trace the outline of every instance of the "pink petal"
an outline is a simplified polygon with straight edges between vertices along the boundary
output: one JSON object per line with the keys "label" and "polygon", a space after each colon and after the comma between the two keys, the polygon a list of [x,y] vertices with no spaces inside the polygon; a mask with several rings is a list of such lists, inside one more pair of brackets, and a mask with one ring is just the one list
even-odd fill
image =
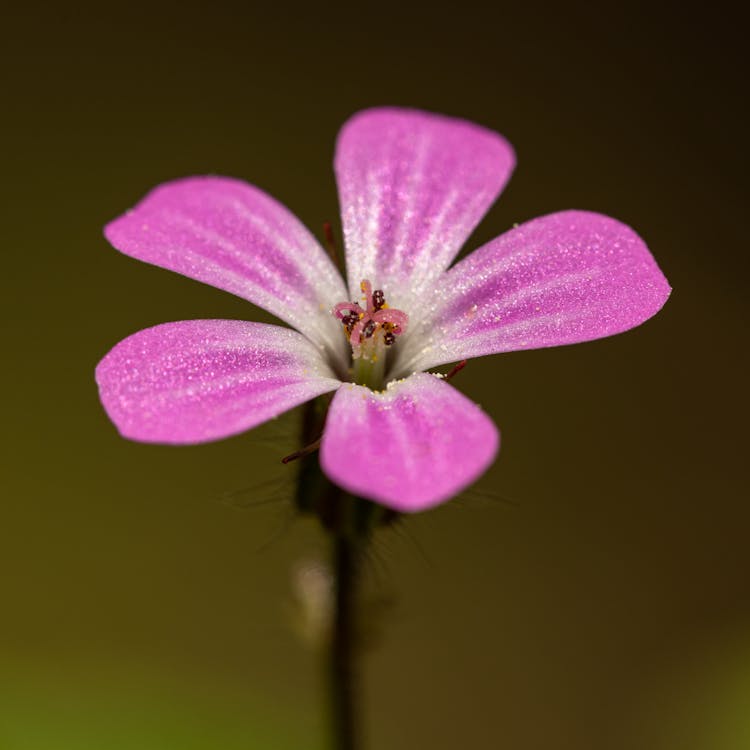
{"label": "pink petal", "polygon": [[499,443],[499,434],[492,421],[479,407],[438,377],[428,374],[417,374],[407,379],[391,383],[385,392],[375,392],[361,386],[346,383],[336,394],[329,410],[321,447],[321,466],[330,479],[348,491],[402,512],[414,512],[434,506],[449,499],[477,479],[495,458]]}
{"label": "pink petal", "polygon": [[411,302],[447,267],[507,182],[515,163],[513,149],[500,135],[468,122],[409,109],[381,108],[359,112],[343,126],[337,141],[335,165],[345,238],[349,287],[353,295],[358,295],[360,281],[368,277],[376,288],[383,289],[390,305],[409,311]]}
{"label": "pink petal", "polygon": [[297,332],[276,326],[231,320],[195,320],[164,324],[140,331],[117,344],[97,366],[96,377],[102,402],[108,414],[124,437],[144,442],[187,444],[216,440],[247,430],[323,393],[334,390],[339,386],[314,345]]}
{"label": "pink petal", "polygon": [[583,211],[566,211],[538,218],[510,231],[477,250],[446,273],[433,295],[439,302],[433,315],[410,329],[402,342],[394,372],[406,373],[465,358],[513,350],[530,349],[576,343],[616,334],[637,326],[658,312],[670,294],[670,286],[643,241],[632,229],[610,217]]}
{"label": "pink petal", "polygon": [[318,242],[289,210],[258,188],[235,179],[216,177],[194,177],[163,184],[152,191],[132,210],[110,223],[105,230],[106,238],[123,253],[236,294],[265,309],[293,326],[319,345],[327,347],[344,361],[346,346],[338,324],[329,313],[332,305],[348,297],[340,275]]}

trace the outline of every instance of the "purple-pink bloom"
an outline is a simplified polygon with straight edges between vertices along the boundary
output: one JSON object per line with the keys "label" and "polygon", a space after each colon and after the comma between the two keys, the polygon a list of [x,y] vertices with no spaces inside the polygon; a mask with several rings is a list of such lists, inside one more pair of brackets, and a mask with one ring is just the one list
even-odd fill
{"label": "purple-pink bloom", "polygon": [[237,294],[277,316],[295,329],[235,320],[198,320],[168,323],[140,331],[115,346],[97,366],[96,377],[105,409],[123,436],[145,442],[188,444],[210,441],[243,432],[321,394],[334,391],[320,448],[321,467],[332,481],[351,492],[399,511],[414,512],[442,503],[471,483],[489,466],[498,451],[499,433],[488,415],[443,379],[425,371],[448,362],[507,351],[571,344],[619,333],[642,323],[661,309],[671,289],[644,243],[633,230],[608,216],[582,211],[564,211],[532,220],[498,237],[449,268],[462,245],[506,184],[516,162],[512,148],[501,136],[472,123],[413,110],[382,108],[357,113],[342,128],[336,145],[335,166],[343,224],[348,284],[313,235],[283,206],[256,187],[228,177],[194,177],[160,185],[134,208],[105,227],[106,238],[121,252]]}

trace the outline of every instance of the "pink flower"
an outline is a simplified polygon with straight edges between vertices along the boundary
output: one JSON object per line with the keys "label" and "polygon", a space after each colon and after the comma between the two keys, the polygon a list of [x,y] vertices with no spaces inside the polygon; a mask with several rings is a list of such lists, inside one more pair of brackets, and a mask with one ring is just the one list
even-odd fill
{"label": "pink flower", "polygon": [[482,355],[575,343],[615,334],[639,325],[663,307],[671,289],[642,240],[630,228],[605,215],[569,210],[532,220],[491,241],[449,269],[460,248],[502,189],[514,168],[514,150],[501,136],[471,123],[416,111],[387,108],[359,112],[344,125],[336,144],[335,164],[344,232],[348,287],[317,240],[286,208],[254,186],[226,177],[193,177],[158,186],[132,210],[105,227],[106,238],[123,253],[232,292],[268,310],[293,328],[231,320],[198,320],[168,323],[138,332],[115,346],[97,366],[96,377],[105,409],[123,436],[143,442],[186,444],[215,440],[245,431],[319,395],[334,391],[321,443],[320,460],[325,474],[340,487],[399,511],[413,512],[444,502],[476,479],[494,459],[500,442],[497,429],[486,413],[428,368]]}

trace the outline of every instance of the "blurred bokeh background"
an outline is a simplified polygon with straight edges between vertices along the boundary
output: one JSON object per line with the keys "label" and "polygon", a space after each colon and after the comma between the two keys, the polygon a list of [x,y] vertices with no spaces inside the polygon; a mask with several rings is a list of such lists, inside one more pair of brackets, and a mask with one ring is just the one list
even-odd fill
{"label": "blurred bokeh background", "polygon": [[159,182],[188,174],[223,173],[254,182],[287,204],[315,231],[338,212],[331,162],[336,129],[353,111],[379,103],[414,106],[471,119],[503,133],[518,149],[516,176],[466,247],[473,248],[516,223],[556,209],[586,208],[617,216],[645,237],[675,290],[664,310],[645,326],[615,338],[573,347],[505,355],[472,362],[455,383],[496,418],[504,438],[501,458],[468,496],[380,536],[367,571],[374,643],[366,658],[363,692],[368,749],[735,750],[750,747],[750,591],[746,465],[747,270],[745,121],[740,116],[742,29],[717,5],[693,16],[682,6],[499,4],[489,11],[472,2],[442,6],[200,3],[28,4],[4,12],[2,53],[3,214],[2,229],[3,434],[0,520],[0,747],[4,750],[150,750],[221,748],[320,750],[325,747],[320,659],[295,632],[295,570],[328,554],[316,524],[295,519],[283,497],[292,476],[277,460],[295,447],[295,416],[221,443],[182,449],[130,444],[119,438],[99,406],[92,372],[98,360],[116,341],[145,326],[187,318],[270,318],[240,299],[117,254],[101,237],[101,227]]}

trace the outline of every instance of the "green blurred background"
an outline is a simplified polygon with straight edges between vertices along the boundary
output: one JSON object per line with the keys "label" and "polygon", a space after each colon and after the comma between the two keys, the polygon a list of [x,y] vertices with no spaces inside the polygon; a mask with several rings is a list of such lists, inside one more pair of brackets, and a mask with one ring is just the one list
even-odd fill
{"label": "green blurred background", "polygon": [[369,569],[372,626],[378,636],[366,659],[363,695],[369,749],[736,750],[750,747],[750,589],[746,484],[746,273],[744,120],[737,114],[742,88],[741,27],[716,4],[694,17],[682,6],[498,5],[490,11],[468,1],[453,6],[187,4],[35,4],[5,12],[3,35],[3,431],[0,526],[0,749],[14,750],[324,749],[320,660],[295,634],[295,569],[326,554],[325,542],[314,523],[295,520],[285,502],[252,503],[284,496],[291,475],[277,460],[294,447],[295,416],[221,443],[181,449],[127,443],[118,437],[99,406],[92,374],[97,361],[121,337],[162,321],[207,317],[270,319],[238,298],[119,255],[101,237],[101,227],[161,181],[188,174],[219,173],[247,179],[284,201],[315,231],[338,212],[331,163],[336,130],[353,111],[376,104],[412,105],[471,119],[504,133],[517,149],[519,165],[510,186],[467,245],[470,249],[523,220],[561,208],[587,208],[617,216],[645,237],[676,291],[662,313],[641,328],[615,338],[568,348],[505,355],[472,362],[455,383],[494,416],[504,435],[502,455],[473,493],[379,538]]}

